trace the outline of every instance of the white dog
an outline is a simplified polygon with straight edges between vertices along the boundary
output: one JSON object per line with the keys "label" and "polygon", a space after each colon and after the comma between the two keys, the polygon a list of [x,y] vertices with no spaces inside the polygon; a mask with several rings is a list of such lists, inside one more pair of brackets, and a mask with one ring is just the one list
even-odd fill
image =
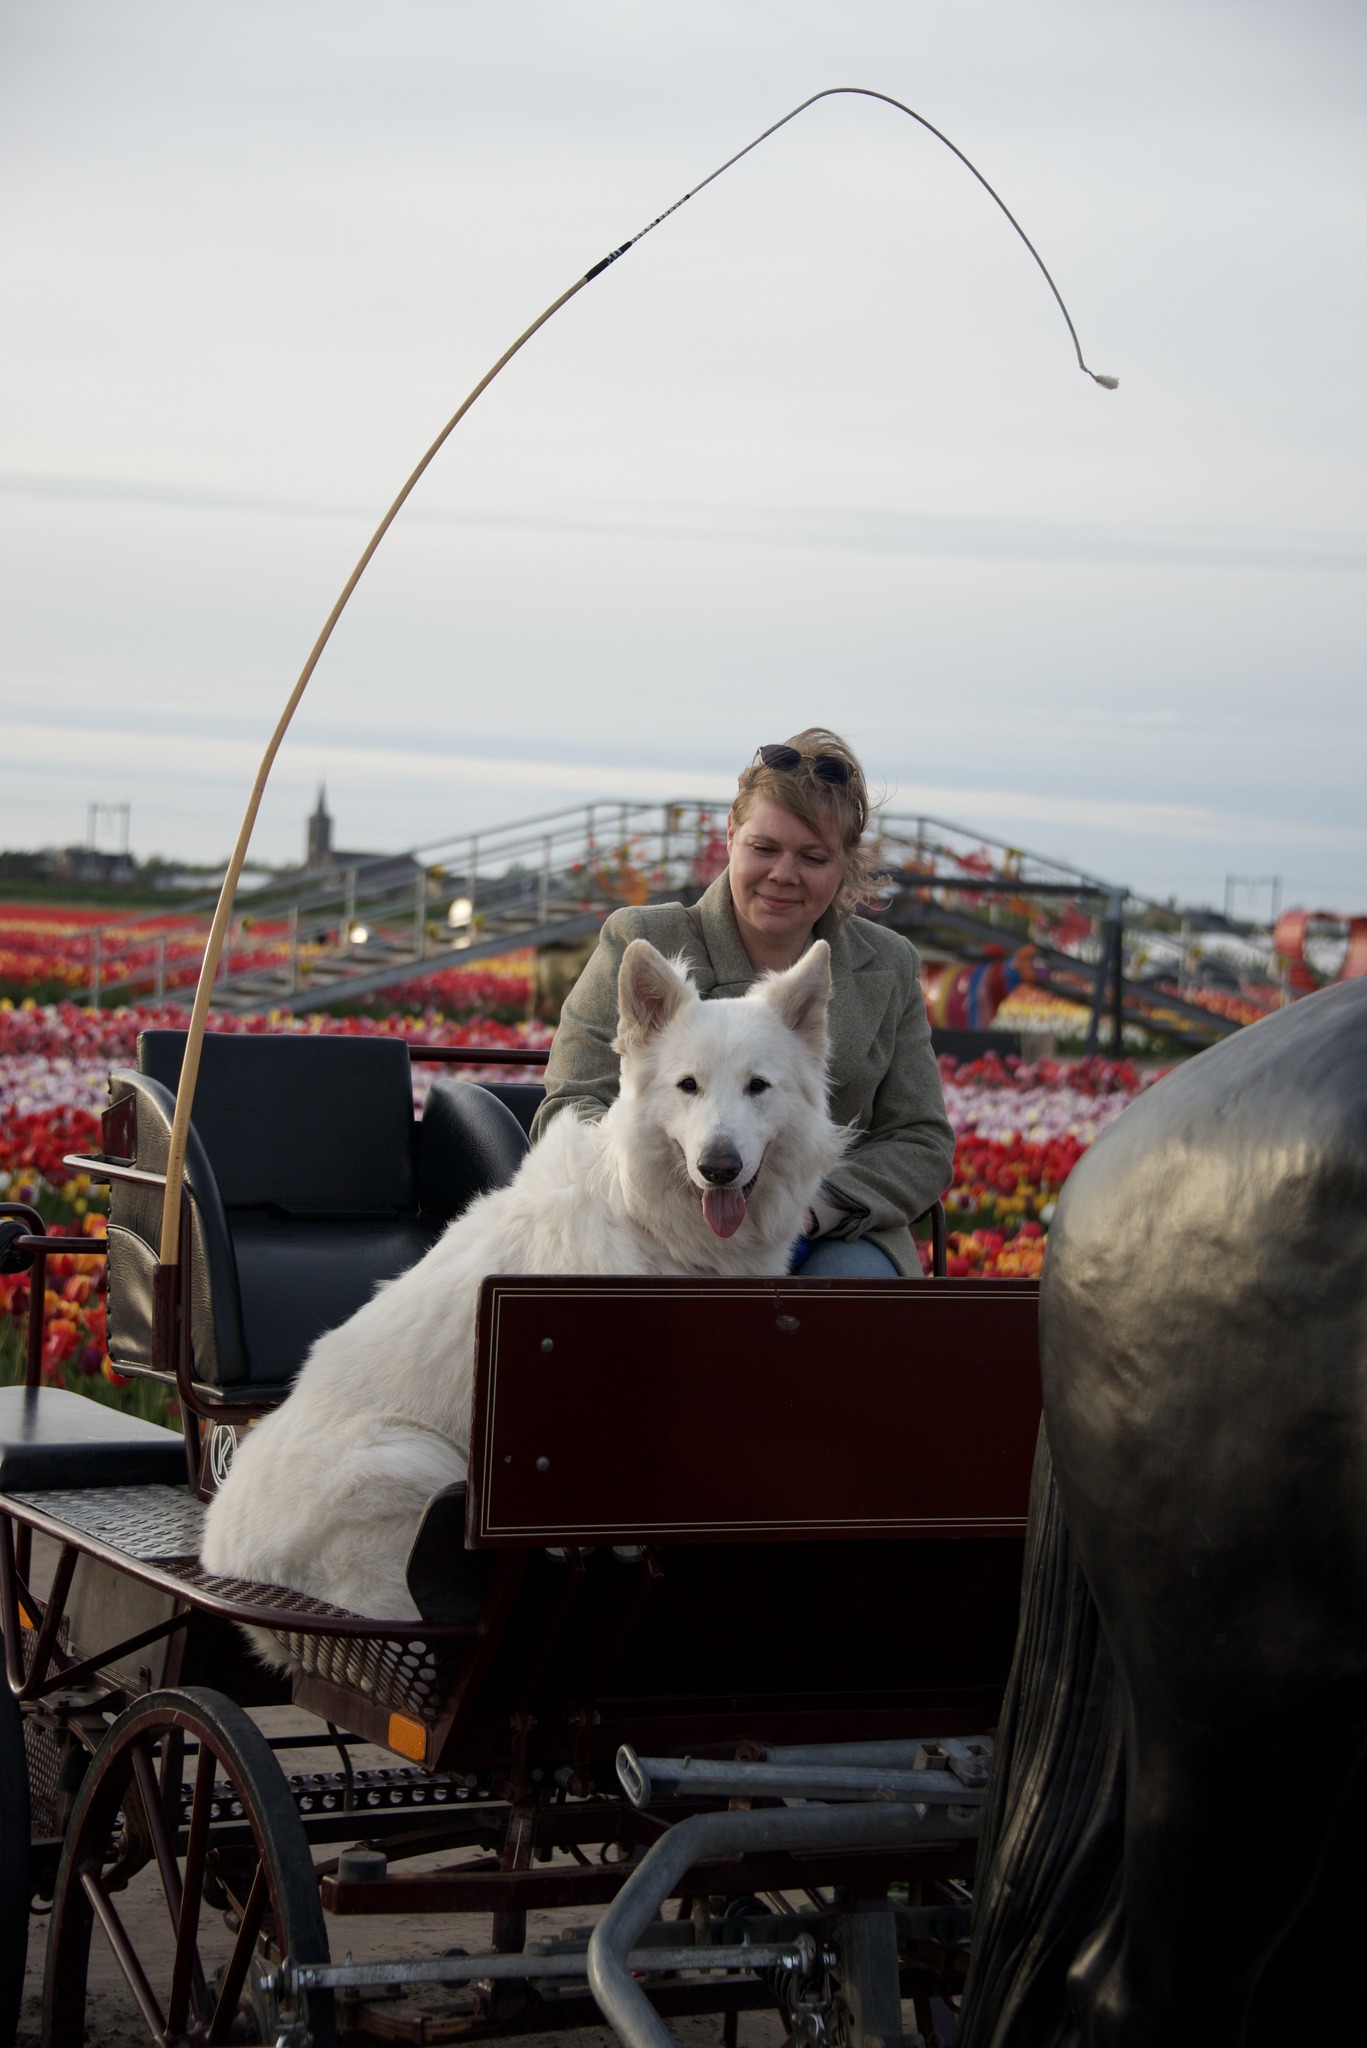
{"label": "white dog", "polygon": [[702,1001],[680,968],[638,939],[626,949],[619,976],[620,1095],[600,1122],[560,1114],[509,1185],[474,1201],[416,1266],[382,1288],[348,1322],[318,1338],[286,1402],[247,1435],[208,1513],[201,1561],[214,1574],[284,1584],[362,1614],[393,1619],[417,1617],[404,1575],[407,1555],[429,1498],[466,1474],[479,1283],[490,1273],[577,1273],[653,1276],[782,1276],[816,1190],[848,1142],[826,1109],[826,1010],[830,987],[829,949],[817,941],[794,968],[763,978],[742,999]]}

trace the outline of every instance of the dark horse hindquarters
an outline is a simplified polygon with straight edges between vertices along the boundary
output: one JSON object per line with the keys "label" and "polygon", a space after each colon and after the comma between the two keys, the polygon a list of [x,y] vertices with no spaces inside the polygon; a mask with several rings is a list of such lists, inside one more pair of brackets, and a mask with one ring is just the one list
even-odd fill
{"label": "dark horse hindquarters", "polygon": [[964,2048],[1041,2048],[1041,2044],[1237,2043],[1362,2036],[1367,2004],[1357,1958],[1367,1906],[1363,1843],[1367,1804],[1367,1465],[1367,984],[1351,983],[1303,1002],[1193,1061],[1144,1096],[1087,1156],[1071,1180],[1051,1240],[1041,1299],[1041,1351],[1048,1444],[1037,1471],[1022,1620],[982,1861]]}

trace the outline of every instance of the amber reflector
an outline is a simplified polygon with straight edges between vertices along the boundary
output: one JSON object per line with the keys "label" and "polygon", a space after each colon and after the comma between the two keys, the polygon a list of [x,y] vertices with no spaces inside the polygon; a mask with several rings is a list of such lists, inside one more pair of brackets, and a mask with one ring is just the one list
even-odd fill
{"label": "amber reflector", "polygon": [[388,1748],[419,1763],[424,1759],[426,1750],[426,1729],[422,1724],[398,1713],[393,1713],[390,1717],[388,1727]]}

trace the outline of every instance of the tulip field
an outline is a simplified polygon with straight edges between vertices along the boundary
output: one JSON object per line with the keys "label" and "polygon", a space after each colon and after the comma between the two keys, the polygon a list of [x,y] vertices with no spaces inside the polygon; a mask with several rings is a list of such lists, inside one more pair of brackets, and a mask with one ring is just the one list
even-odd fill
{"label": "tulip field", "polygon": [[[28,996],[0,998],[0,1200],[27,1202],[41,1210],[52,1233],[70,1237],[72,1250],[48,1258],[43,1349],[43,1378],[151,1416],[168,1413],[167,1396],[156,1384],[120,1381],[105,1353],[104,1260],[87,1248],[105,1229],[106,1192],[61,1164],[65,1155],[96,1150],[109,1067],[134,1063],[137,1032],[152,1027],[184,1028],[188,1011],[176,1002],[98,1010]],[[1026,1063],[993,1055],[971,1062],[940,1061],[946,1104],[957,1138],[954,1184],[947,1194],[951,1275],[1032,1278],[1040,1273],[1057,1194],[1084,1150],[1147,1084],[1133,1064],[1099,1059]],[[212,1017],[211,1029],[395,1035],[414,1043],[488,1047],[490,1066],[461,1070],[472,1079],[496,1072],[499,1050],[548,1044],[550,1028],[529,1018],[532,958],[525,954],[478,968],[448,970],[394,992],[400,1006],[384,1015]],[[61,951],[60,927],[79,931],[79,916],[54,916],[38,945],[39,919],[25,916],[27,956],[14,941],[14,923],[0,907],[0,947],[10,988],[30,971],[41,992],[79,982],[79,959]],[[0,1274],[0,1381],[21,1377],[29,1294],[28,1273]],[[420,1107],[432,1069],[415,1068],[415,1106]]]}
{"label": "tulip field", "polygon": [[[1096,1058],[1065,1063],[1046,1059],[1033,1065],[992,1055],[970,1062],[940,1061],[946,1109],[956,1133],[955,1180],[944,1197],[949,1229],[949,1273],[956,1276],[1037,1278],[1042,1269],[1047,1233],[1059,1192],[1083,1152],[1147,1084],[1132,1064]],[[928,1247],[922,1247],[922,1264],[928,1265]]]}
{"label": "tulip field", "polygon": [[[166,988],[194,987],[202,949],[202,934],[196,921],[172,914],[150,919],[138,914],[122,925],[105,910],[73,909],[54,910],[0,906],[0,996],[56,1001],[69,991],[89,985],[95,961],[95,934],[99,931],[102,945],[118,953],[122,973],[152,978],[160,952]],[[283,930],[264,946],[258,937],[250,956],[230,955],[229,965],[260,965],[287,957],[288,947]]]}

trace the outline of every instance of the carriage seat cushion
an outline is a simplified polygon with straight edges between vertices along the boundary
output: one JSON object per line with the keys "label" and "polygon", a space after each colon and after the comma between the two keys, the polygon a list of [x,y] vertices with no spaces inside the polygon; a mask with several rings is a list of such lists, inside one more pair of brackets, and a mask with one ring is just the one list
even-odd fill
{"label": "carriage seat cushion", "polygon": [[248,1383],[254,1396],[274,1396],[288,1389],[318,1335],[343,1323],[370,1299],[378,1285],[403,1273],[429,1251],[442,1227],[442,1218],[398,1217],[386,1222],[341,1219],[284,1221],[275,1213],[264,1210],[234,1212],[231,1223]]}
{"label": "carriage seat cushion", "polygon": [[545,1084],[537,1081],[483,1082],[481,1086],[513,1112],[520,1126],[530,1139],[531,1125],[545,1098]]}
{"label": "carriage seat cushion", "polygon": [[118,1411],[84,1395],[53,1388],[10,1387],[0,1388],[0,1491],[9,1492],[124,1485],[183,1484],[187,1476],[182,1435]]}
{"label": "carriage seat cushion", "polygon": [[416,1189],[422,1211],[387,1217],[281,1217],[275,1208],[232,1208],[228,1213],[237,1280],[247,1378],[254,1396],[272,1398],[286,1390],[319,1334],[342,1323],[369,1300],[379,1284],[403,1274],[431,1249],[449,1218],[459,1214],[473,1198],[509,1181],[528,1149],[528,1141],[512,1112],[479,1085],[457,1082],[436,1084],[429,1093],[418,1135]]}
{"label": "carriage seat cushion", "polygon": [[515,1174],[531,1146],[517,1115],[490,1088],[468,1082],[442,1079],[433,1084],[426,1099],[418,1143],[418,1189],[423,1212],[447,1218],[459,1215],[476,1197],[506,1184]]}
{"label": "carriage seat cushion", "polygon": [[[211,1033],[204,1039],[192,1115],[226,1210],[270,1208],[293,1217],[383,1216],[416,1212],[415,1133],[409,1053],[402,1041],[325,1035],[294,1036]],[[176,1092],[185,1042],[184,1032],[153,1030],[138,1035],[138,1070]]]}

